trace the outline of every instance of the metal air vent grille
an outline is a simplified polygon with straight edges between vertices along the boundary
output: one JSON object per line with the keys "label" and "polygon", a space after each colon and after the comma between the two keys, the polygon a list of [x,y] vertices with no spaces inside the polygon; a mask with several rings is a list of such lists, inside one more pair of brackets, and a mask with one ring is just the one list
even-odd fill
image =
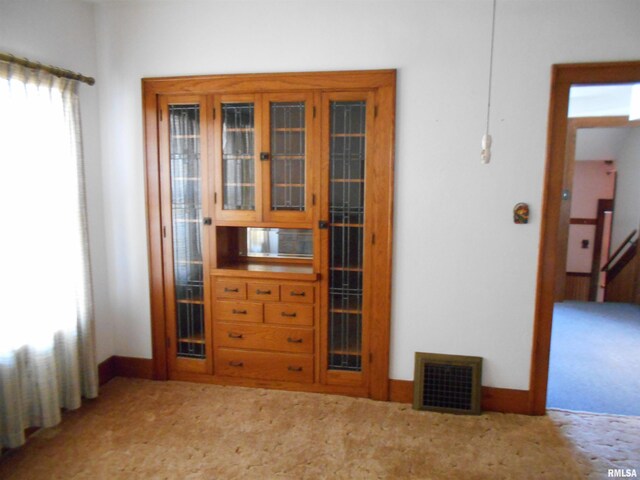
{"label": "metal air vent grille", "polygon": [[453,413],[480,414],[482,358],[476,357],[434,354],[417,352],[415,363],[414,388],[414,408],[420,410],[427,410]]}

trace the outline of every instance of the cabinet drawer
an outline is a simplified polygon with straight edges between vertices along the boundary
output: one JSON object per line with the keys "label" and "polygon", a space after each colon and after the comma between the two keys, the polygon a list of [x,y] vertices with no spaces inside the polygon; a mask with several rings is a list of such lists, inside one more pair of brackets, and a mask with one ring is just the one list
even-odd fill
{"label": "cabinet drawer", "polygon": [[262,323],[263,319],[263,306],[261,303],[243,302],[224,300],[219,300],[215,302],[214,317],[216,321],[224,321],[245,322]]}
{"label": "cabinet drawer", "polygon": [[261,300],[278,301],[280,298],[280,287],[278,284],[264,283],[248,283],[247,287],[248,291],[248,298],[251,300]]}
{"label": "cabinet drawer", "polygon": [[313,382],[313,356],[292,354],[260,352],[255,352],[223,348],[217,348],[216,355],[215,370],[217,375],[261,379],[309,383]]}
{"label": "cabinet drawer", "polygon": [[246,292],[246,284],[240,281],[224,280],[217,280],[215,289],[217,298],[240,299],[245,300],[247,295]]}
{"label": "cabinet drawer", "polygon": [[313,329],[279,327],[262,325],[219,323],[215,325],[214,341],[216,346],[247,349],[297,353],[313,353]]}
{"label": "cabinet drawer", "polygon": [[314,322],[313,313],[313,305],[273,303],[269,304],[265,304],[265,310],[264,315],[265,323],[272,324],[303,325],[308,326],[312,326]]}
{"label": "cabinet drawer", "polygon": [[311,285],[281,285],[281,298],[283,302],[310,303],[314,303],[314,287]]}

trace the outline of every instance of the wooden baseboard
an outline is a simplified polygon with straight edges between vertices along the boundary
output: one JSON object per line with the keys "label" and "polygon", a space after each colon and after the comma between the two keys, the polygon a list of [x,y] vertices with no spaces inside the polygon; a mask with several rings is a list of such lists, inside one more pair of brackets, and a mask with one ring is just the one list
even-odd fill
{"label": "wooden baseboard", "polygon": [[[505,413],[509,413],[530,414],[529,403],[529,392],[524,390],[518,390],[488,387],[482,387],[482,396],[481,405],[483,411],[489,411]],[[390,380],[390,400],[395,402],[412,404],[414,391],[413,386],[413,381],[397,380]]]}
{"label": "wooden baseboard", "polygon": [[114,358],[116,357],[111,356],[99,364],[98,367],[99,385],[102,386],[116,376],[115,371]]}
{"label": "wooden baseboard", "polygon": [[103,385],[113,378],[117,376],[149,379],[153,379],[153,367],[151,359],[138,358],[132,357],[113,356],[100,363],[98,367],[99,377],[99,384]]}
{"label": "wooden baseboard", "polygon": [[116,376],[139,378],[148,379],[153,379],[153,364],[152,359],[148,359],[131,357],[126,357],[114,356]]}
{"label": "wooden baseboard", "polygon": [[531,415],[532,413],[530,409],[529,402],[530,395],[528,390],[520,390],[489,387],[482,387],[482,410],[489,411],[507,413],[513,413]]}
{"label": "wooden baseboard", "polygon": [[413,404],[413,398],[414,392],[413,381],[397,380],[390,379],[389,384],[390,382],[390,401],[401,403]]}
{"label": "wooden baseboard", "polygon": [[[530,414],[529,405],[529,391],[486,387],[482,387],[482,410],[506,413]],[[117,376],[149,379],[153,379],[153,364],[151,359],[147,359],[131,357],[112,356],[99,364],[99,370],[100,386]],[[413,381],[393,380],[389,381],[390,400],[395,402],[413,404]]]}

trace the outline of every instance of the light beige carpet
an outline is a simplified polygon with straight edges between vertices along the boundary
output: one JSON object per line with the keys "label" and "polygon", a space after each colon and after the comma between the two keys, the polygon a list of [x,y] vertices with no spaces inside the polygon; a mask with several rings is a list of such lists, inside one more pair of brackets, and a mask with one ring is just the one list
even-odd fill
{"label": "light beige carpet", "polygon": [[479,416],[459,416],[414,411],[407,405],[335,396],[173,382],[162,382],[117,378],[102,387],[100,399],[87,402],[81,409],[65,414],[62,425],[36,433],[23,448],[12,451],[0,461],[0,478],[15,479],[264,479],[368,478],[481,479],[542,479],[605,478],[612,465],[640,468],[640,418],[611,417],[555,412],[545,418],[490,413]]}

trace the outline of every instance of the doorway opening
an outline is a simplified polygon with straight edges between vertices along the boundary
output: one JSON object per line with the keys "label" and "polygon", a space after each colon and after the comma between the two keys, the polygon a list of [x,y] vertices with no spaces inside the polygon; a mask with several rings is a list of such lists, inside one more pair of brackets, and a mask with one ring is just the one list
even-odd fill
{"label": "doorway opening", "polygon": [[[570,92],[566,158],[566,170],[571,188],[564,201],[569,204],[567,217],[561,217],[561,238],[564,269],[560,263],[553,316],[547,401],[547,408],[617,414],[640,415],[640,378],[635,374],[640,368],[640,352],[634,346],[640,343],[640,305],[635,305],[635,275],[638,271],[632,235],[631,242],[625,241],[629,233],[635,232],[640,224],[640,134],[640,127],[634,127],[628,114],[631,85],[573,86]],[[611,116],[597,116],[603,112],[627,115]]]}
{"label": "doorway opening", "polygon": [[[544,414],[547,407],[621,414],[640,414],[625,407],[640,405],[640,384],[632,386],[640,361],[640,353],[634,347],[634,325],[638,329],[636,343],[640,340],[640,255],[635,255],[637,232],[630,236],[626,229],[631,224],[640,229],[640,129],[640,121],[629,117],[630,97],[628,93],[624,112],[599,96],[608,90],[633,90],[632,85],[640,84],[640,62],[554,66],[550,112],[548,153],[545,183],[530,395],[530,411],[535,414]],[[629,405],[611,407],[611,401],[616,397]],[[618,316],[616,329],[603,321]],[[625,376],[625,367],[633,370]],[[600,105],[594,110],[594,101]]]}

